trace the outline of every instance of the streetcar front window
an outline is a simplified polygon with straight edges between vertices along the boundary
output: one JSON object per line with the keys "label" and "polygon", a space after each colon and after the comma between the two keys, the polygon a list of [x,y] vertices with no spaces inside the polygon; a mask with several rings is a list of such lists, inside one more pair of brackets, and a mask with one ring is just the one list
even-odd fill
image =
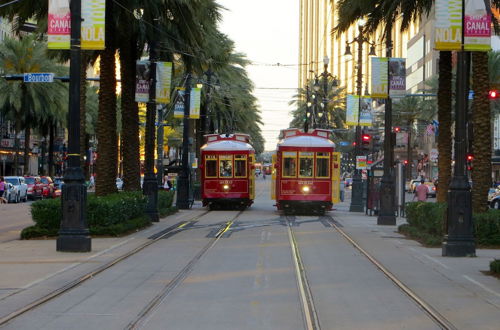
{"label": "streetcar front window", "polygon": [[313,177],[313,173],[314,155],[312,152],[300,152],[299,155],[300,162],[299,163],[299,177]]}
{"label": "streetcar front window", "polygon": [[292,177],[296,177],[296,167],[297,169],[296,163],[297,165],[296,153],[294,152],[284,152],[283,155],[283,172],[282,176],[285,177],[291,178]]}
{"label": "streetcar front window", "polygon": [[213,155],[208,155],[206,156],[205,165],[205,177],[209,178],[213,178],[217,177],[217,156]]}
{"label": "streetcar front window", "polygon": [[327,152],[318,152],[316,155],[316,177],[319,178],[328,178],[329,176],[329,165],[330,161],[329,156],[330,154]]}
{"label": "streetcar front window", "polygon": [[244,155],[235,155],[234,158],[235,158],[234,162],[235,170],[235,177],[246,177],[246,166],[247,168],[246,156]]}
{"label": "streetcar front window", "polygon": [[219,176],[222,177],[232,177],[233,173],[232,156],[230,155],[226,155],[222,156],[223,155],[219,156]]}

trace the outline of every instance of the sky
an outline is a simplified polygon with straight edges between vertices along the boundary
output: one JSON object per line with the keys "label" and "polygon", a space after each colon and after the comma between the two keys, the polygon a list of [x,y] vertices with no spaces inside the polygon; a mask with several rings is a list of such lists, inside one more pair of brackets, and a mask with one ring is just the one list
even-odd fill
{"label": "sky", "polygon": [[[222,10],[223,20],[220,25],[220,30],[235,42],[236,51],[246,54],[247,58],[255,64],[247,67],[248,74],[255,86],[254,94],[258,99],[263,123],[262,134],[265,140],[265,151],[275,150],[280,129],[287,128],[292,118],[290,111],[294,109],[288,103],[296,93],[298,82],[299,8],[299,0],[216,0],[219,4],[228,10]],[[277,66],[278,63],[293,66]]]}

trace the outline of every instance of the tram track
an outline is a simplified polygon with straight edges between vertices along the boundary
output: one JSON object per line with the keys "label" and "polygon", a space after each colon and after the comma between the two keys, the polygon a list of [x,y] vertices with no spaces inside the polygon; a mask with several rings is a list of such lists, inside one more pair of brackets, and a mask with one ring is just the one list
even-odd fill
{"label": "tram track", "polygon": [[207,244],[200,250],[172,280],[168,282],[165,286],[141,311],[126,327],[125,329],[138,329],[147,322],[152,313],[158,308],[171,292],[182,283],[191,272],[195,266],[209,250],[213,248],[224,234],[229,231],[231,226],[235,223],[236,219],[245,211],[241,210],[233,218],[221,226]]}
{"label": "tram track", "polygon": [[[36,308],[79,286],[85,282],[115,265],[163,239],[167,238],[178,232],[188,228],[202,217],[213,211],[205,211],[200,214],[196,215],[188,220],[182,221],[161,231],[156,233],[149,237],[150,240],[142,244],[130,251],[112,260],[93,270],[55,290],[48,293],[26,305],[12,312],[5,316],[0,318],[0,326],[4,325],[25,313],[35,309]],[[11,297],[25,290],[20,290],[8,296]],[[224,234],[229,228],[227,229],[219,235]],[[237,214],[239,215],[242,211]]]}

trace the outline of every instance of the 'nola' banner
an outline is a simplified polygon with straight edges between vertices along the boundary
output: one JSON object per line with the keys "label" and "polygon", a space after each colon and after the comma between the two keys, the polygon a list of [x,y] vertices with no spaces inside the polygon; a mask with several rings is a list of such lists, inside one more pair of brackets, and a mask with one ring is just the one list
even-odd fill
{"label": "'nola' banner", "polygon": [[[105,0],[86,0],[82,1],[81,14],[82,12],[81,34],[81,48],[88,50],[101,50],[105,48]],[[70,49],[71,14],[70,13],[69,0],[49,0],[48,21],[48,49]]]}
{"label": "'nola' banner", "polygon": [[354,126],[358,125],[359,102],[359,96],[357,95],[347,95],[346,108],[346,124],[349,125]]}
{"label": "'nola' banner", "polygon": [[150,71],[150,61],[136,61],[136,81],[135,102],[148,102],[149,100],[150,76],[151,78]]}
{"label": "'nola' banner", "polygon": [[389,58],[385,57],[372,57],[371,62],[372,60],[372,66],[371,89],[371,96],[374,98],[388,98],[388,89],[389,85],[388,78],[388,62]]}
{"label": "'nola' banner", "polygon": [[172,62],[156,62],[156,102],[159,103],[165,103],[165,104],[170,102],[170,94],[172,74]]}
{"label": "'nola' banner", "polygon": [[435,19],[435,49],[443,51],[457,50],[461,50],[462,38],[462,0],[436,0],[435,4],[436,8]]}

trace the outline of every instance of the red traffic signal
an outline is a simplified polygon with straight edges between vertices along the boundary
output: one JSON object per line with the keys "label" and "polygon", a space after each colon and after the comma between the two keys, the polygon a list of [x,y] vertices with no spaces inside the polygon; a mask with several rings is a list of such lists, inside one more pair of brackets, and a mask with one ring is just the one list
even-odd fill
{"label": "red traffic signal", "polygon": [[400,127],[396,127],[398,126],[394,127],[393,129],[395,133],[399,133],[400,131]]}
{"label": "red traffic signal", "polygon": [[371,136],[368,134],[362,134],[362,143],[365,144],[369,144],[371,140]]}
{"label": "red traffic signal", "polygon": [[408,165],[408,160],[405,160],[403,161],[404,165]]}
{"label": "red traffic signal", "polygon": [[490,90],[489,93],[489,99],[495,99],[500,97],[500,92],[497,90]]}
{"label": "red traffic signal", "polygon": [[474,159],[474,158],[473,154],[467,154],[466,159],[468,162],[472,162]]}

